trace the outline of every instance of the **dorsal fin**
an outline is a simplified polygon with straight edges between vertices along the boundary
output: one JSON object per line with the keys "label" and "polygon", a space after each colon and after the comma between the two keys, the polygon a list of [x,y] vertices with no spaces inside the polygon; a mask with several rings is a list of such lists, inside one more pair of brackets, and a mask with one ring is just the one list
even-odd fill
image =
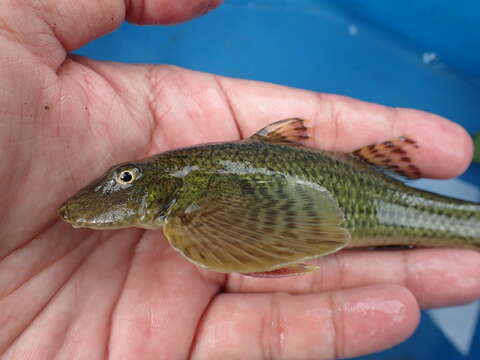
{"label": "dorsal fin", "polygon": [[417,179],[422,177],[420,170],[414,163],[415,153],[418,149],[417,143],[412,139],[402,136],[382,143],[369,145],[352,152],[353,155],[374,166],[379,168],[391,171],[396,174],[409,179]]}
{"label": "dorsal fin", "polygon": [[299,118],[290,118],[275,122],[265,127],[247,139],[249,140],[267,142],[277,144],[296,146],[302,146],[301,142],[309,139],[311,130],[310,128],[306,126],[307,120]]}

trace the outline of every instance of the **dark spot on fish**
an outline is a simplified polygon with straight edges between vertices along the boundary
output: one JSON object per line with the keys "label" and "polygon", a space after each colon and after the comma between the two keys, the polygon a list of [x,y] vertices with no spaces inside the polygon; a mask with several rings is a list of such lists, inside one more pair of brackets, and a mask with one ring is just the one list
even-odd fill
{"label": "dark spot on fish", "polygon": [[267,213],[267,216],[275,217],[278,216],[278,211],[274,209],[269,209]]}
{"label": "dark spot on fish", "polygon": [[402,155],[406,154],[406,151],[398,147],[394,149],[390,152]]}
{"label": "dark spot on fish", "polygon": [[378,153],[376,154],[372,157],[380,159],[381,158],[385,158],[386,156],[386,155],[382,153]]}
{"label": "dark spot on fish", "polygon": [[406,156],[402,156],[404,157],[401,157],[401,161],[407,162],[411,162],[411,158]]}
{"label": "dark spot on fish", "polygon": [[282,190],[281,188],[277,190],[276,193],[280,199],[281,197],[282,199],[286,197],[286,195],[284,191],[283,192],[283,188]]}
{"label": "dark spot on fish", "polygon": [[289,210],[291,208],[291,204],[289,201],[287,202],[280,207],[279,209],[285,211]]}
{"label": "dark spot on fish", "polygon": [[189,216],[185,215],[181,215],[179,218],[179,219],[182,224],[182,225],[186,225],[190,223],[192,219]]}
{"label": "dark spot on fish", "polygon": [[304,202],[312,203],[312,199],[308,193],[302,193],[300,194]]}
{"label": "dark spot on fish", "polygon": [[261,187],[259,190],[260,194],[265,197],[267,197],[269,195],[268,191],[265,187]]}
{"label": "dark spot on fish", "polygon": [[309,204],[304,204],[302,207],[303,211],[307,212],[313,209],[313,206],[310,202]]}

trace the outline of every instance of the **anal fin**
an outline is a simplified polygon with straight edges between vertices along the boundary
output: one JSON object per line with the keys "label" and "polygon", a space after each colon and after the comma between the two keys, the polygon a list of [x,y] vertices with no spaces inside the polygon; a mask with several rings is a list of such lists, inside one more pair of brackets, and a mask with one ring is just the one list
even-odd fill
{"label": "anal fin", "polygon": [[318,270],[319,268],[318,266],[309,264],[298,263],[281,268],[266,272],[261,272],[245,273],[241,275],[245,275],[255,277],[266,277],[270,278],[279,277],[296,276],[301,275]]}

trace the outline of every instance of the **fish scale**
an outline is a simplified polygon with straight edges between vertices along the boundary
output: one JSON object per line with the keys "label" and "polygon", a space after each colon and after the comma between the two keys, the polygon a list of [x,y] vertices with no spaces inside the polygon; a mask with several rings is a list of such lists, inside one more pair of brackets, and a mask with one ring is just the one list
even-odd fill
{"label": "fish scale", "polygon": [[[285,145],[236,142],[238,143],[204,145],[176,151],[181,159],[188,159],[188,164],[197,166],[204,171],[214,173],[223,167],[221,162],[239,159],[253,169],[260,169],[308,180],[325,188],[333,194],[345,216],[346,227],[351,231],[353,240],[350,247],[389,245],[395,240],[395,245],[452,246],[452,241],[463,247],[478,248],[480,233],[480,206],[475,203],[443,196],[426,191],[412,188],[378,171],[348,155]],[[163,158],[167,153],[157,158],[159,168],[163,168]],[[238,174],[240,179],[248,180],[253,174]],[[179,162],[178,167],[185,167],[187,163]]]}

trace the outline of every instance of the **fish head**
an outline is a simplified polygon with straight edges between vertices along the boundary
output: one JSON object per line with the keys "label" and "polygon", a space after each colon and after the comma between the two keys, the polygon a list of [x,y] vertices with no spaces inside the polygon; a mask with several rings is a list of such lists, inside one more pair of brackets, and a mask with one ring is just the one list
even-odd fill
{"label": "fish head", "polygon": [[162,179],[161,174],[156,176],[154,169],[143,163],[124,163],[111,168],[102,176],[83,188],[70,198],[58,209],[58,213],[61,218],[76,228],[84,227],[94,229],[115,229],[135,226],[144,228],[159,227],[154,223],[162,219],[161,213],[172,200],[173,185],[166,177]]}

